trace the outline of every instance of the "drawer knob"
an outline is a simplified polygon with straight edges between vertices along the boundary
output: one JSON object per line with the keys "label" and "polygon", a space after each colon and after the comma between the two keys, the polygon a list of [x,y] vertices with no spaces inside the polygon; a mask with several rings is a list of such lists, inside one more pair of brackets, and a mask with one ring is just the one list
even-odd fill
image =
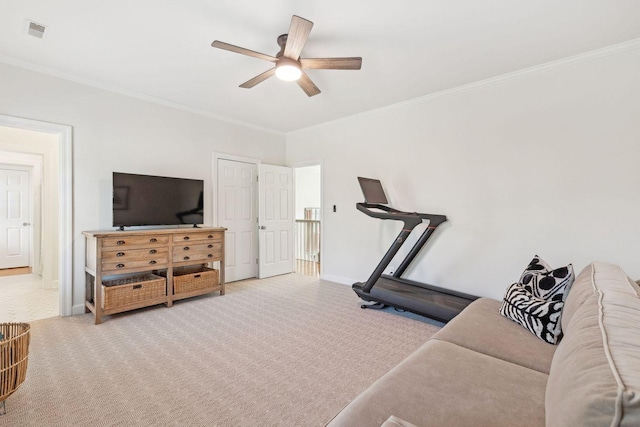
{"label": "drawer knob", "polygon": [[185,261],[190,259],[190,257],[186,256],[183,258]]}
{"label": "drawer knob", "polygon": [[115,243],[118,245],[124,245],[125,243],[125,241],[121,240],[120,240]]}
{"label": "drawer knob", "polygon": [[208,258],[212,258],[213,256],[213,254],[208,254],[208,256],[207,254]]}
{"label": "drawer knob", "polygon": [[125,255],[125,253],[123,252],[119,252],[115,255],[118,257],[121,257]]}
{"label": "drawer knob", "polygon": [[118,264],[115,266],[118,268],[124,268],[125,266],[125,264],[120,264],[122,263]]}
{"label": "drawer knob", "polygon": [[150,263],[148,264],[153,265],[157,263],[155,260],[152,260],[148,262]]}
{"label": "drawer knob", "polygon": [[183,240],[190,240],[189,236],[185,236],[184,238],[183,236]]}
{"label": "drawer knob", "polygon": [[208,237],[209,239],[213,238],[213,235],[208,235]]}
{"label": "drawer knob", "polygon": [[151,254],[156,254],[157,252],[157,250],[153,249],[148,252]]}
{"label": "drawer knob", "polygon": [[213,246],[214,245],[210,244],[209,243],[208,248],[213,248]]}
{"label": "drawer knob", "polygon": [[190,250],[191,249],[187,246],[182,249],[186,251]]}
{"label": "drawer knob", "polygon": [[157,239],[155,238],[151,238],[150,241],[152,243],[156,243],[157,241]]}

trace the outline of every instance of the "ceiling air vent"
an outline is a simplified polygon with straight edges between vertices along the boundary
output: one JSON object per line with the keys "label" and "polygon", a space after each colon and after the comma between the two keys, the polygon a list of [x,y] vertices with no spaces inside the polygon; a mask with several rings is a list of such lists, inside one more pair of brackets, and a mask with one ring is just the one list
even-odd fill
{"label": "ceiling air vent", "polygon": [[32,36],[39,38],[43,38],[43,37],[46,27],[40,24],[30,21],[28,21],[28,28],[27,33]]}

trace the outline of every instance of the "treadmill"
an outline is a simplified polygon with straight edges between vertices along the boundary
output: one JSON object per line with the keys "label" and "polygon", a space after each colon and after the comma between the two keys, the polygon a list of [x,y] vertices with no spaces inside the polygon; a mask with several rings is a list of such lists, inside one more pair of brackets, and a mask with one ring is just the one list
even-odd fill
{"label": "treadmill", "polygon": [[[448,322],[478,297],[471,295],[426,284],[403,278],[402,276],[438,226],[447,220],[446,216],[440,215],[400,211],[387,206],[388,202],[380,180],[357,177],[366,202],[356,204],[357,209],[369,216],[377,219],[402,221],[404,225],[400,233],[366,282],[353,283],[352,288],[361,299],[375,304],[362,304],[360,308],[375,308],[379,309],[389,306],[441,321]],[[391,276],[383,273],[414,229],[426,219],[429,224],[409,252]]]}

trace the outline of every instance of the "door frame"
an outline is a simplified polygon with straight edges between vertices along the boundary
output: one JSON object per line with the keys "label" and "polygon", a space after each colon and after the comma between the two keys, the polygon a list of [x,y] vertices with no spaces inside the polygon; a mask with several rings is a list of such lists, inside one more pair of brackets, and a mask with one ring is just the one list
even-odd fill
{"label": "door frame", "polygon": [[73,217],[72,202],[73,198],[72,189],[72,126],[64,125],[4,115],[0,115],[0,126],[10,127],[52,134],[58,137],[59,170],[58,174],[59,196],[59,218],[58,222],[59,234],[58,240],[59,254],[59,312],[61,316],[84,313],[84,304],[74,308],[73,303]]}
{"label": "door frame", "polygon": [[325,220],[324,197],[324,170],[323,159],[316,159],[318,160],[313,160],[298,162],[288,165],[294,169],[294,207],[296,202],[295,198],[296,192],[295,169],[297,168],[313,166],[320,166],[320,222],[320,274],[321,279],[324,275],[324,264],[323,260],[325,260],[324,251],[325,250],[324,246]]}

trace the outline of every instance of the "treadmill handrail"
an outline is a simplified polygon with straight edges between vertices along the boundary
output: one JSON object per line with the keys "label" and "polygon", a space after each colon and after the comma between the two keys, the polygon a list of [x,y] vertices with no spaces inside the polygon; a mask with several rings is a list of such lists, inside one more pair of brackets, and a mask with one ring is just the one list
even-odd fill
{"label": "treadmill handrail", "polygon": [[[446,216],[439,215],[405,212],[394,209],[384,205],[368,203],[356,203],[356,208],[372,218],[399,220],[404,222],[404,226],[385,255],[369,278],[363,286],[363,291],[369,293],[372,288],[416,226],[422,223],[424,219],[428,219],[429,223],[406,257],[403,260],[394,276],[399,277],[411,263],[428,239],[433,233],[438,226],[447,220]],[[377,209],[383,212],[377,211],[371,209]]]}
{"label": "treadmill handrail", "polygon": [[[371,217],[381,219],[401,220],[405,222],[405,225],[412,229],[419,224],[421,224],[423,219],[429,219],[429,226],[434,228],[448,220],[445,215],[430,214],[413,212],[408,212],[400,211],[390,207],[381,204],[365,203],[356,203],[357,209],[362,212]],[[378,209],[383,211],[383,212],[371,210],[374,209]]]}

